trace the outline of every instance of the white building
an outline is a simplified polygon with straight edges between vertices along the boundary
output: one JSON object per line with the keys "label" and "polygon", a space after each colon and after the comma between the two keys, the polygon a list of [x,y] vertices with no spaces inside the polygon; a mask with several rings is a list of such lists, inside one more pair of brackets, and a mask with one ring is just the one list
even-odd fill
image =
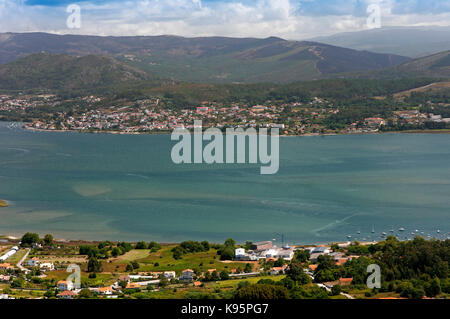
{"label": "white building", "polygon": [[69,291],[73,290],[74,286],[72,281],[59,281],[57,284],[57,286],[58,290],[63,291]]}
{"label": "white building", "polygon": [[174,271],[166,271],[165,270],[164,275],[167,279],[174,279],[176,276],[176,272]]}
{"label": "white building", "polygon": [[27,265],[30,267],[35,267],[39,266],[39,262],[40,263],[38,258],[34,257],[33,258],[27,261]]}
{"label": "white building", "polygon": [[187,270],[183,270],[181,276],[180,275],[179,280],[184,281],[192,281],[195,273],[194,272],[194,271],[190,269],[185,269]]}
{"label": "white building", "polygon": [[54,268],[54,264],[52,263],[43,263],[41,264],[40,265],[40,269],[43,271],[52,271],[56,268]]}

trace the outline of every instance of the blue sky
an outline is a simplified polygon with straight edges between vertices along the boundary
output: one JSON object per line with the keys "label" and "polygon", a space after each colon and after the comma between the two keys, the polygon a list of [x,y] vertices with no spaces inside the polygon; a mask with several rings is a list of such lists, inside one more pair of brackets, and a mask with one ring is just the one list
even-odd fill
{"label": "blue sky", "polygon": [[[22,32],[37,31],[63,33],[113,35],[146,35],[169,34],[185,36],[251,36],[255,37],[278,36],[291,39],[302,39],[341,32],[364,30],[368,28],[368,7],[374,4],[379,7],[381,26],[450,26],[450,0],[228,0],[90,0],[84,1],[62,0],[0,0],[0,32]],[[78,4],[81,9],[81,27],[77,29],[68,28],[66,21],[70,13],[65,12],[69,4]]]}

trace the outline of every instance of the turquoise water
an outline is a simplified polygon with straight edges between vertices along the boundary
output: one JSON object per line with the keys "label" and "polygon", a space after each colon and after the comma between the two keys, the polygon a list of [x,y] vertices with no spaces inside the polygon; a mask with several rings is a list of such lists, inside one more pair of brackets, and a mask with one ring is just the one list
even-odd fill
{"label": "turquoise water", "polygon": [[[287,137],[280,140],[280,169],[277,175],[259,175],[259,165],[174,165],[170,158],[171,143],[169,135],[122,135],[34,132],[8,127],[9,123],[0,123],[0,198],[9,201],[10,208],[0,208],[0,234],[20,234],[27,231],[53,234],[61,238],[80,239],[139,240],[155,240],[163,242],[176,242],[188,239],[220,242],[229,237],[242,241],[270,240],[279,237],[274,233],[283,233],[288,243],[315,243],[346,240],[349,234],[354,239],[376,239],[383,232],[404,227],[406,231],[400,234],[403,238],[416,229],[432,236],[438,236],[436,230],[441,229],[441,237],[450,230],[450,135],[400,134],[315,137]],[[376,234],[370,234],[373,226]]]}

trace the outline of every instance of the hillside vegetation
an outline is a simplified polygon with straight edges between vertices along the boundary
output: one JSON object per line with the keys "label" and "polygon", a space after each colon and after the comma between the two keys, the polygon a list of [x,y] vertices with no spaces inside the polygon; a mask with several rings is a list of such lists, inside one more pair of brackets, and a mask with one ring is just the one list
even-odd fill
{"label": "hillside vegetation", "polygon": [[385,67],[393,66],[406,62],[410,58],[389,54],[380,54],[337,47],[314,42],[289,41],[274,37],[264,39],[212,37],[204,38],[187,38],[171,36],[136,37],[108,37],[73,35],[58,35],[42,33],[31,33],[21,34],[7,33],[0,35],[0,63],[7,63],[30,54],[45,52],[53,54],[65,54],[77,56],[94,55],[109,56],[159,77],[176,80],[215,83],[228,83],[239,82],[246,83],[269,82],[279,82],[283,83],[301,80],[311,80],[345,72],[375,70]]}

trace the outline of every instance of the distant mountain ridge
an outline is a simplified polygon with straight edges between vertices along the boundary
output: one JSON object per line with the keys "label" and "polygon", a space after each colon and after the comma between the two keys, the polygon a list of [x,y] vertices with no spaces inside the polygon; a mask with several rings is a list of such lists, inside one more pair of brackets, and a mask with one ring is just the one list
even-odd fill
{"label": "distant mountain ridge", "polygon": [[371,77],[392,79],[401,78],[407,78],[422,77],[433,78],[450,79],[450,50],[428,56],[412,60],[400,65],[371,73]]}
{"label": "distant mountain ridge", "polygon": [[334,35],[314,38],[310,40],[332,45],[345,47],[357,50],[367,50],[373,52],[395,54],[416,58],[431,55],[440,52],[450,50],[450,27],[386,27],[378,29],[374,29],[356,32],[339,33]]}
{"label": "distant mountain ridge", "polygon": [[284,83],[302,80],[310,80],[328,77],[341,73],[374,70],[401,64],[411,59],[402,56],[359,51],[313,42],[289,41],[274,37],[264,39],[212,37],[206,38],[186,38],[174,36],[132,37],[108,37],[73,35],[59,35],[43,33],[0,33],[0,65],[31,54],[43,52],[54,54],[66,54],[75,56],[98,55],[113,57],[123,63],[144,71],[158,77],[184,81],[216,83],[239,83],[274,82]]}

